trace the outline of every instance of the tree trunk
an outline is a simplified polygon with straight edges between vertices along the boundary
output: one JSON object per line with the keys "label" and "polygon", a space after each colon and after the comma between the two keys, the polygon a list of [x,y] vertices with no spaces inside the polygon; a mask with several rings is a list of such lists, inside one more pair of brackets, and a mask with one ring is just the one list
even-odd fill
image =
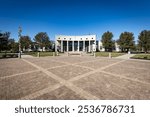
{"label": "tree trunk", "polygon": [[144,48],[144,52],[147,53],[147,48]]}

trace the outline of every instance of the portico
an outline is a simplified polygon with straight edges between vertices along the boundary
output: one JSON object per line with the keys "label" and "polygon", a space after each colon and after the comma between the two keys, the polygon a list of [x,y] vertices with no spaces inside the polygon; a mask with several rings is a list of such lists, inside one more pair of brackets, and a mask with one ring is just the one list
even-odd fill
{"label": "portico", "polygon": [[78,36],[71,36],[59,35],[55,37],[56,39],[55,46],[56,44],[55,49],[55,51],[66,52],[72,51],[73,52],[81,52],[79,51],[87,52],[91,52],[96,50],[96,35],[92,35]]}

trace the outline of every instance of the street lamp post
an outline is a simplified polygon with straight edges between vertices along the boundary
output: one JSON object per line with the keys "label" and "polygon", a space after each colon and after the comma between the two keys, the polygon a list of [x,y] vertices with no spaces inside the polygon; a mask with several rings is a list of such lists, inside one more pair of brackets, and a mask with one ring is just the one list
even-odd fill
{"label": "street lamp post", "polygon": [[19,25],[18,32],[19,44],[19,56],[17,57],[21,58],[21,42],[20,41],[22,29]]}

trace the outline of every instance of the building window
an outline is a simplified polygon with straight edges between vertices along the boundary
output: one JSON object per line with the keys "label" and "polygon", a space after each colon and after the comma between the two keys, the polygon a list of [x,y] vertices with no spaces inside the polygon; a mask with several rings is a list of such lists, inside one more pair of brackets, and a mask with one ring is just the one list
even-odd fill
{"label": "building window", "polygon": [[61,37],[57,38],[60,39],[60,38]]}
{"label": "building window", "polygon": [[71,41],[71,38],[70,39]]}
{"label": "building window", "polygon": [[87,37],[86,40],[88,39]]}
{"label": "building window", "polygon": [[65,37],[64,39],[66,39]]}
{"label": "building window", "polygon": [[93,39],[93,38],[92,37],[92,39]]}
{"label": "building window", "polygon": [[83,39],[81,38],[80,38],[81,40]]}

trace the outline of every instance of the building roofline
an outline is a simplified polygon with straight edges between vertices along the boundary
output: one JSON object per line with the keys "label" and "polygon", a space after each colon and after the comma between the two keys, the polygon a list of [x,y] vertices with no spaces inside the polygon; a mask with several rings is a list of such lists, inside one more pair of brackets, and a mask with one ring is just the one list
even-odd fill
{"label": "building roofline", "polygon": [[55,37],[58,36],[73,36],[71,37],[76,36],[74,37],[81,36],[96,36],[96,34],[91,34],[89,35],[55,35]]}

